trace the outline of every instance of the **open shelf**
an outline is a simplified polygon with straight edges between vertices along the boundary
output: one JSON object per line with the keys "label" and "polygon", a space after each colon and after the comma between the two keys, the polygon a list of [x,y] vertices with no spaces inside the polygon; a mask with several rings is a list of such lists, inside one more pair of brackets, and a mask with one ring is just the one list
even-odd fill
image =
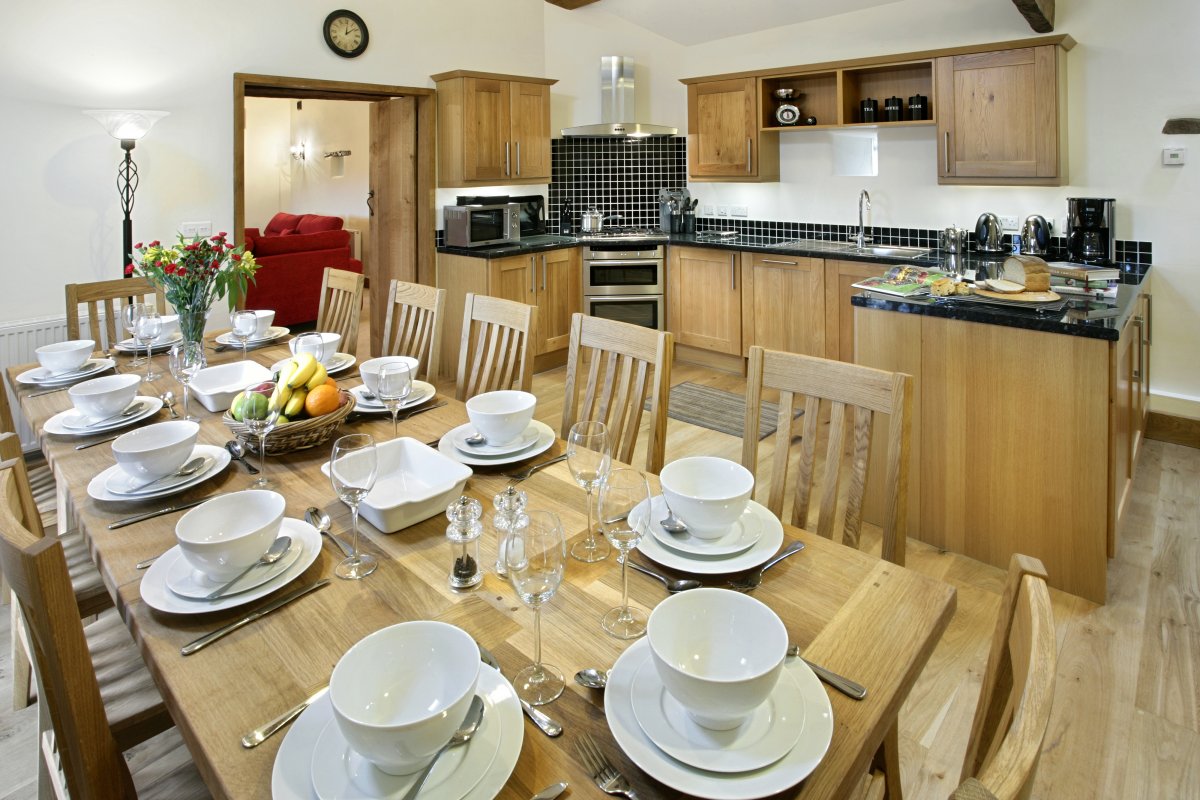
{"label": "open shelf", "polygon": [[[764,77],[759,79],[760,131],[827,130],[851,127],[873,128],[936,125],[936,119],[933,114],[933,60],[911,62]],[[780,125],[774,114],[781,102],[790,102],[799,108],[801,121],[808,116],[816,117],[817,125]],[[919,93],[927,98],[926,120],[908,120],[908,98]],[[892,122],[883,120],[885,98],[898,95],[903,101],[903,119]],[[860,100],[871,98],[878,100],[879,109],[876,122],[860,123]],[[774,96],[774,91],[781,88],[790,88],[797,94],[789,101],[781,101]]]}
{"label": "open shelf", "polygon": [[[841,123],[846,124],[860,123],[860,102],[865,99],[875,99],[879,103],[876,122],[867,124],[896,125],[902,122],[930,123],[935,119],[932,111],[933,89],[933,61],[919,61],[908,63],[842,70],[841,113]],[[927,120],[913,121],[908,119],[908,98],[919,93],[927,98],[926,113]],[[896,95],[902,99],[902,117],[900,121],[890,123],[883,120],[885,99]]]}
{"label": "open shelf", "polygon": [[[764,130],[784,130],[826,128],[839,124],[838,109],[838,71],[821,72],[768,78],[759,80],[761,117],[759,126]],[[792,126],[781,126],[774,115],[780,103],[791,103],[799,108],[801,121],[809,115],[817,118],[817,126],[796,125]],[[783,88],[793,89],[797,95],[790,100],[780,100],[774,96],[774,90]]]}

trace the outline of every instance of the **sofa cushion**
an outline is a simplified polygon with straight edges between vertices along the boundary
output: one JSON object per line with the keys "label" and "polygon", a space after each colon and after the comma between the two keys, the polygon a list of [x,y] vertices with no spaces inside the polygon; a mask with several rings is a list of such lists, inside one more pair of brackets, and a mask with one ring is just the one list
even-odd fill
{"label": "sofa cushion", "polygon": [[300,218],[295,227],[297,234],[305,234],[339,230],[343,229],[344,221],[341,217],[310,214],[305,214]]}
{"label": "sofa cushion", "polygon": [[287,229],[295,230],[300,222],[303,215],[295,215],[284,212],[280,212],[274,215],[263,231],[263,236],[273,236],[284,235],[284,231]]}
{"label": "sofa cushion", "polygon": [[334,230],[309,234],[297,234],[285,236],[265,236],[254,241],[252,251],[257,258],[280,254],[342,249],[346,258],[350,257],[350,233],[344,230]]}

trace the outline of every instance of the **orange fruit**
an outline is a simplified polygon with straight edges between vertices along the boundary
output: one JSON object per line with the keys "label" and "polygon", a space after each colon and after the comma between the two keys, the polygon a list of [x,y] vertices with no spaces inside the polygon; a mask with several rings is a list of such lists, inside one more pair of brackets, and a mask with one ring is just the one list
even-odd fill
{"label": "orange fruit", "polygon": [[339,407],[340,400],[339,393],[336,387],[324,383],[310,390],[305,400],[304,407],[310,417],[317,417],[332,412]]}
{"label": "orange fruit", "polygon": [[326,379],[326,384],[330,386],[336,387],[337,383],[335,379],[331,377],[327,376]]}

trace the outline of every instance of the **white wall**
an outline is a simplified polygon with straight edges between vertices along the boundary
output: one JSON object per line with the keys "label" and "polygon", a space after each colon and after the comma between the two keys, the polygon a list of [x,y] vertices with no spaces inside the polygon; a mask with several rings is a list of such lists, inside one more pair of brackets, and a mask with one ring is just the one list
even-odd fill
{"label": "white wall", "polygon": [[276,212],[283,210],[290,211],[292,207],[292,159],[289,150],[292,140],[291,110],[295,102],[284,98],[264,98],[253,97],[245,99],[245,132],[244,147],[245,159],[244,182],[246,225],[262,229]]}

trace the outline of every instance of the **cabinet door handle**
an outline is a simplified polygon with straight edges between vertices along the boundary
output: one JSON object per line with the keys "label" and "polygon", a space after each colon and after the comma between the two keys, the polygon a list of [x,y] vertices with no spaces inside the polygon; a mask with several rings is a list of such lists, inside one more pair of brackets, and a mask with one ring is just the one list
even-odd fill
{"label": "cabinet door handle", "polygon": [[536,256],[530,255],[530,282],[529,291],[531,295],[535,292],[536,270]]}
{"label": "cabinet door handle", "polygon": [[746,170],[747,174],[752,174],[752,138],[747,136],[747,168]]}
{"label": "cabinet door handle", "polygon": [[944,171],[947,176],[949,176],[951,171],[950,168],[950,134],[948,130],[944,134]]}
{"label": "cabinet door handle", "polygon": [[1145,326],[1144,330],[1145,336],[1145,342],[1148,347],[1152,344],[1152,295],[1149,293],[1143,293],[1146,300],[1146,305]]}
{"label": "cabinet door handle", "polygon": [[519,177],[521,173],[521,146],[520,141],[515,142],[516,160],[516,175]]}
{"label": "cabinet door handle", "polygon": [[1133,371],[1132,378],[1135,381],[1140,383],[1142,379],[1142,374],[1144,365],[1143,360],[1144,349],[1141,341],[1144,334],[1144,320],[1139,316],[1132,319],[1132,324],[1138,328],[1138,339],[1137,346],[1138,362],[1137,369]]}
{"label": "cabinet door handle", "polygon": [[795,261],[790,261],[770,259],[762,258],[764,259],[760,259],[760,263],[767,264],[771,264],[790,265],[795,266],[799,263]]}
{"label": "cabinet door handle", "polygon": [[547,276],[547,256],[543,254],[541,257],[542,263],[542,273],[541,290],[546,292]]}
{"label": "cabinet door handle", "polygon": [[504,174],[507,176],[511,175],[510,146],[510,142],[506,141],[505,144],[505,170]]}
{"label": "cabinet door handle", "polygon": [[736,291],[737,287],[736,275],[737,269],[737,254],[731,254],[731,284],[732,290]]}

